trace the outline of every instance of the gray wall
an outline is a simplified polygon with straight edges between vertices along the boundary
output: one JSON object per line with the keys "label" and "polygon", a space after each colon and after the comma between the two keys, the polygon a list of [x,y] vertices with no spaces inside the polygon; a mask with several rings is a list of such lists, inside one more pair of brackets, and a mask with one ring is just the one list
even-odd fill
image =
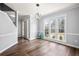
{"label": "gray wall", "polygon": [[[67,43],[74,45],[79,46],[79,7],[77,8],[75,8],[70,10],[66,12],[67,14],[66,29],[66,34],[67,32],[66,37]],[[68,35],[68,33],[69,33],[69,34]],[[70,33],[71,33],[71,34],[70,35]]]}
{"label": "gray wall", "polygon": [[70,10],[64,13],[68,14],[67,15],[67,16],[66,20],[67,18],[66,24],[67,22],[66,27],[67,25],[66,29],[66,33],[74,33],[79,34],[79,25],[78,27],[79,23],[79,7],[77,8],[75,8]]}
{"label": "gray wall", "polygon": [[43,17],[42,19],[46,20],[45,19],[51,20],[50,19],[56,16],[65,15],[66,15],[66,19],[65,23],[66,29],[65,28],[66,37],[65,35],[66,41],[66,43],[79,47],[79,5],[78,4],[74,6],[72,6],[70,7],[59,11],[54,13],[52,13]]}

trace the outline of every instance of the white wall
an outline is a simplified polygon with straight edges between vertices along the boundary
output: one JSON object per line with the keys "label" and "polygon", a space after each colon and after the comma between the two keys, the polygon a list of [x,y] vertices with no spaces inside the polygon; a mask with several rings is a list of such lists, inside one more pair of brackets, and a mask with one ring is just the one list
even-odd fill
{"label": "white wall", "polygon": [[37,21],[35,17],[35,14],[32,14],[30,17],[30,40],[36,39],[37,37],[37,28],[38,24],[37,26]]}
{"label": "white wall", "polygon": [[25,15],[24,18],[24,37],[28,39],[30,38],[30,16],[29,15]]}
{"label": "white wall", "polygon": [[17,43],[17,29],[11,20],[6,13],[5,13],[1,11],[0,12],[0,53],[12,46]]}
{"label": "white wall", "polygon": [[37,21],[35,17],[35,14],[31,14],[30,16],[26,15],[23,15],[19,16],[18,25],[18,36],[21,37],[22,33],[22,24],[21,24],[23,20],[24,22],[24,31],[23,29],[24,33],[24,37],[30,40],[36,39],[37,37],[37,25],[38,27]]}
{"label": "white wall", "polygon": [[[30,28],[29,30],[30,26],[29,22],[30,20],[30,16],[28,15],[19,15],[18,26],[18,36],[21,37],[22,37],[22,31],[25,32],[23,33],[25,38],[27,38],[27,35],[29,38],[29,34]],[[24,29],[22,30],[23,25],[22,27],[22,22],[24,22]],[[28,27],[27,28],[27,26],[28,26]]]}
{"label": "white wall", "polygon": [[21,37],[22,33],[21,35],[21,20],[18,20],[18,37]]}
{"label": "white wall", "polygon": [[[0,28],[0,34],[11,33],[11,32],[16,30],[16,27],[15,26],[10,19],[6,13],[0,11],[0,25],[1,23]],[[5,29],[6,29],[6,30],[5,31]],[[13,29],[14,29],[14,30],[13,31]]]}

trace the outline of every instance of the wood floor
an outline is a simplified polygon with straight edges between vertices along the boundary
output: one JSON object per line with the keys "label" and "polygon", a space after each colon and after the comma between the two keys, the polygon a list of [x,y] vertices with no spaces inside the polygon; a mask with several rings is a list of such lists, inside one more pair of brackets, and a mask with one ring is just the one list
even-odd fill
{"label": "wood floor", "polygon": [[79,54],[79,49],[74,48],[66,46],[56,43],[43,40],[37,39],[30,41],[20,38],[18,41],[18,44],[17,44],[3,52],[4,53],[0,54],[2,56],[78,56]]}

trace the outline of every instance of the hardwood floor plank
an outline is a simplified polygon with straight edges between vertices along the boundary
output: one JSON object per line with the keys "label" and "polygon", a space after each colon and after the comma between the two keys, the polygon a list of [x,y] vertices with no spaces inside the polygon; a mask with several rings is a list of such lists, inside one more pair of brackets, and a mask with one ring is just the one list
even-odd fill
{"label": "hardwood floor plank", "polygon": [[31,41],[23,39],[24,38],[19,38],[18,40],[18,44],[15,45],[8,49],[2,53],[0,55],[3,56],[79,56],[79,49],[74,48],[63,45],[53,42],[43,40],[37,39]]}

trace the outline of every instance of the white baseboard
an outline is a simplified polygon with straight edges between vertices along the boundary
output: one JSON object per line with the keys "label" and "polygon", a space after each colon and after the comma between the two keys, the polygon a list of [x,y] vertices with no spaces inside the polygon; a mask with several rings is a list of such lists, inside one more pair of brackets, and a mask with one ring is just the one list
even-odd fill
{"label": "white baseboard", "polygon": [[29,38],[29,40],[32,40],[37,39],[35,37],[33,38]]}
{"label": "white baseboard", "polygon": [[46,40],[53,42],[59,43],[65,45],[75,48],[78,48],[79,50],[79,46],[68,44],[68,43],[55,40],[51,40],[45,39]]}

